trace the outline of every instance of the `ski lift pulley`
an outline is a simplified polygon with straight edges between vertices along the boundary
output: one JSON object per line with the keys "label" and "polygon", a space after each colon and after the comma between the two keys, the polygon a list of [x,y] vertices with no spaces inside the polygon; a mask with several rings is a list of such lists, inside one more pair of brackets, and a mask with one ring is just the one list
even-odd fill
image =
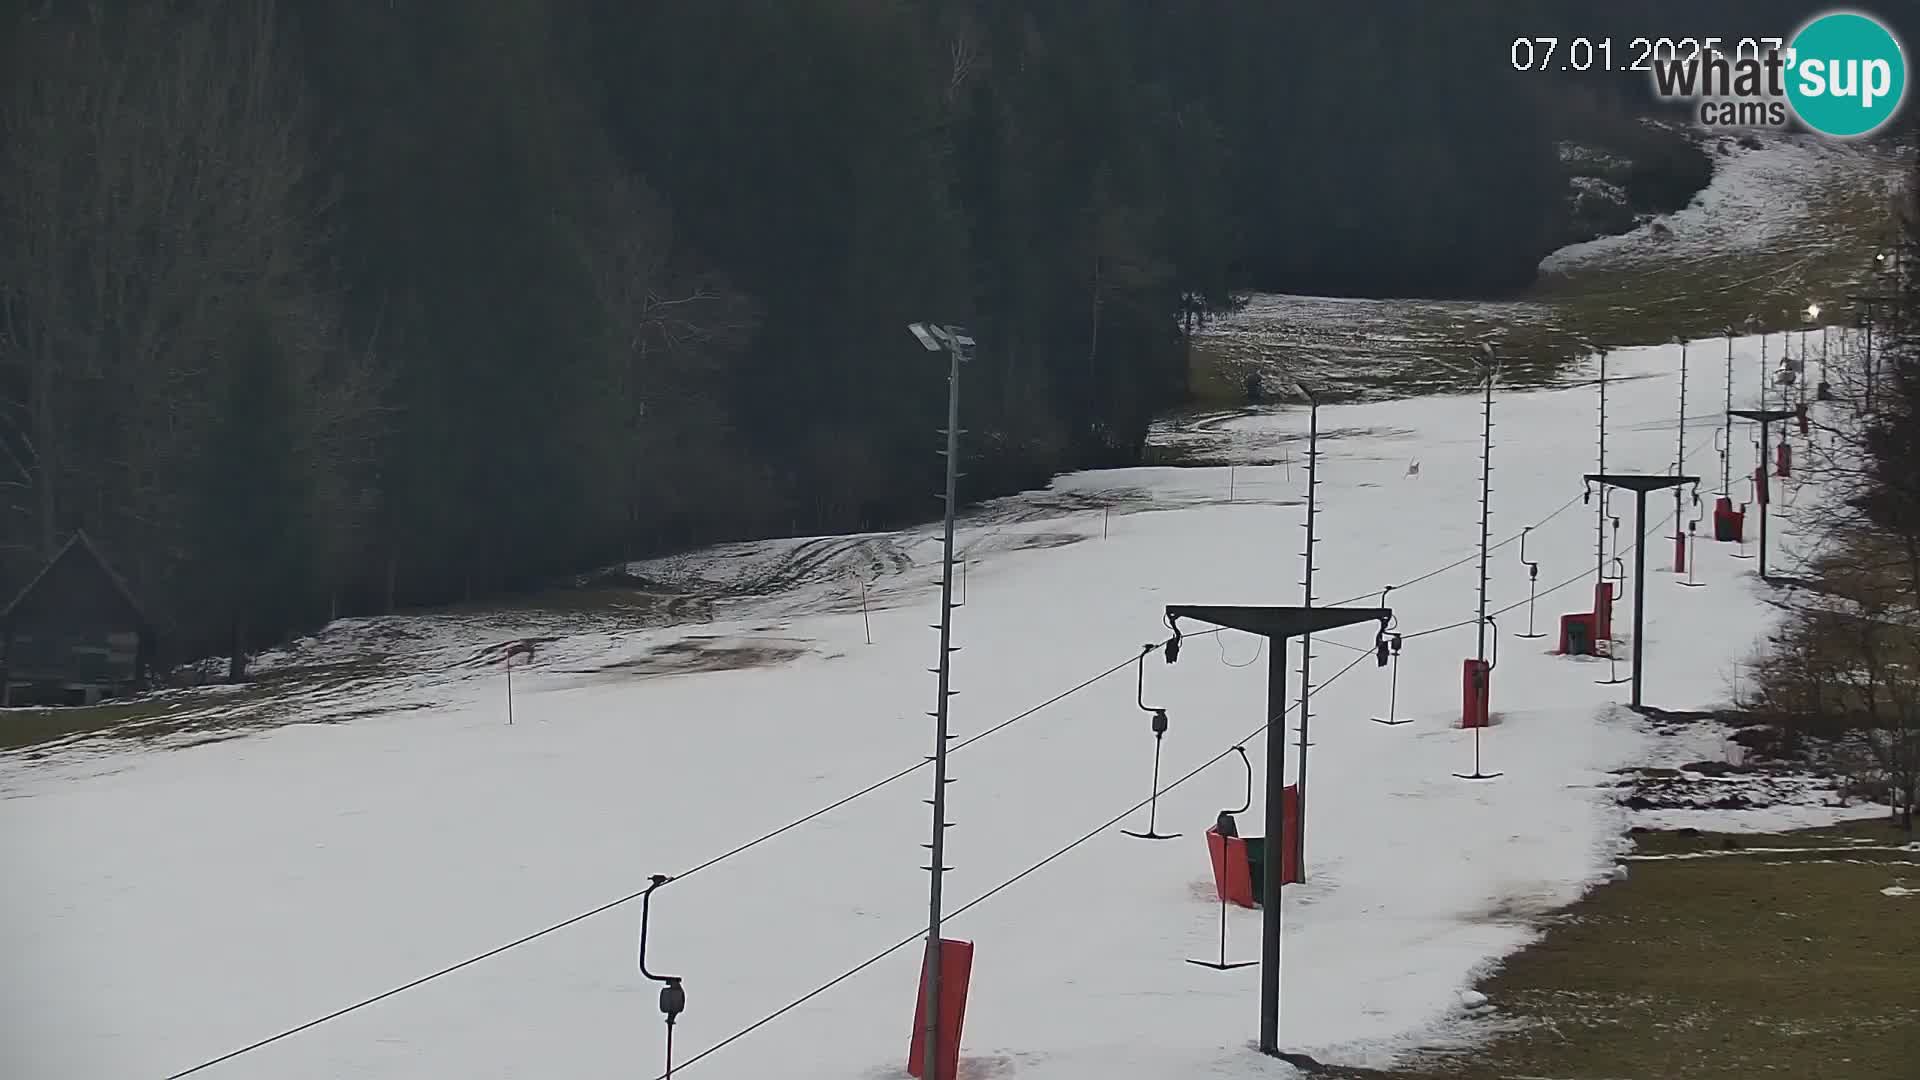
{"label": "ski lift pulley", "polygon": [[1231,751],[1238,753],[1245,769],[1246,785],[1242,806],[1236,809],[1223,809],[1218,813],[1215,828],[1222,836],[1239,837],[1235,814],[1247,813],[1250,809],[1253,784],[1253,769],[1245,747],[1237,744]]}
{"label": "ski lift pulley", "polygon": [[[1147,705],[1144,700],[1144,663],[1146,656],[1157,646],[1149,644],[1143,646],[1137,661],[1136,703],[1138,708],[1150,716],[1150,727],[1154,737],[1154,756],[1152,774],[1152,785],[1148,802],[1149,820],[1146,831],[1122,830],[1124,834],[1148,840],[1164,840],[1177,838],[1181,833],[1162,834],[1157,831],[1157,804],[1162,747],[1164,737],[1169,727],[1169,720],[1165,708]],[[1164,643],[1171,659],[1172,652],[1176,651],[1179,634],[1177,627],[1173,627],[1175,636]]]}
{"label": "ski lift pulley", "polygon": [[[1398,661],[1402,650],[1402,635],[1392,629],[1399,624],[1397,615],[1392,615],[1383,625],[1376,642],[1376,660],[1381,667],[1391,663],[1389,708],[1385,717],[1371,717],[1375,722],[1392,727],[1411,721],[1396,718]],[[1388,607],[1387,599],[1394,586],[1388,586],[1382,591],[1380,605],[1383,609]]]}
{"label": "ski lift pulley", "polygon": [[637,965],[641,974],[646,978],[663,984],[659,996],[659,1006],[664,1017],[666,1028],[665,1052],[666,1060],[665,1077],[671,1077],[673,1069],[673,1031],[678,1016],[686,1009],[686,996],[681,976],[656,974],[647,968],[646,956],[650,918],[650,903],[653,892],[675,879],[669,876],[656,874],[650,876],[650,884],[642,895],[642,911],[637,956]]}
{"label": "ski lift pulley", "polygon": [[[1238,753],[1245,767],[1246,781],[1246,791],[1242,806],[1236,810],[1223,809],[1219,812],[1215,829],[1221,837],[1238,838],[1238,833],[1233,814],[1246,812],[1250,809],[1253,784],[1253,769],[1244,745],[1235,745],[1231,751]],[[1218,960],[1188,958],[1188,963],[1223,972],[1257,965],[1259,961],[1228,962],[1226,950],[1227,920],[1227,900],[1223,892],[1220,898],[1221,904]]]}

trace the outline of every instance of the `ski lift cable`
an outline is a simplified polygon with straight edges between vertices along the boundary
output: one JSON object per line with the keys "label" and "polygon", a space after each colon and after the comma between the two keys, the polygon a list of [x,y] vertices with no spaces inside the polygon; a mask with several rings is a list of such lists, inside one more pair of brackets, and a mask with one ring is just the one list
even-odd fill
{"label": "ski lift cable", "polygon": [[1266,645],[1266,637],[1257,638],[1256,652],[1245,662],[1235,662],[1229,658],[1224,645],[1224,637],[1215,635],[1215,641],[1219,651],[1221,662],[1229,667],[1238,669],[1248,667],[1257,662],[1264,653]]}
{"label": "ski lift cable", "polygon": [[[1404,639],[1411,639],[1476,625],[1480,620],[1476,617],[1451,624],[1405,634]],[[1584,569],[1578,573],[1539,593],[1533,599],[1549,596],[1586,578],[1590,572]],[[1529,600],[1522,600],[1489,613],[1489,619],[1526,605]],[[1670,510],[1662,519],[1652,525],[1652,529],[1657,530],[1676,518]],[[1634,551],[1641,541],[1636,540],[1621,548],[1616,556]]]}
{"label": "ski lift cable", "polygon": [[[1543,526],[1582,500],[1583,495],[1576,495],[1542,519],[1489,547],[1488,552],[1499,550],[1519,540],[1524,533]],[[1419,576],[1393,586],[1396,591],[1424,582],[1441,574],[1472,562],[1479,557],[1478,547],[1460,559]],[[1341,606],[1371,597],[1379,590],[1370,590],[1327,606]]]}
{"label": "ski lift cable", "polygon": [[[1403,635],[1403,639],[1410,639],[1475,625],[1480,621],[1477,617],[1450,624]],[[1586,576],[1586,570],[1534,595],[1533,600],[1550,595],[1573,584]],[[1526,605],[1530,600],[1522,600],[1489,613],[1490,618],[1506,613]],[[1557,510],[1547,518],[1542,520],[1541,525],[1585,497],[1583,492],[1582,496],[1577,496]],[[1669,522],[1675,520],[1676,514],[1670,510],[1664,517],[1651,526],[1655,530],[1662,528]],[[1614,556],[1616,560],[1622,555],[1635,549],[1641,541],[1637,540],[1617,550]],[[1709,448],[1708,444],[1701,444],[1687,454],[1686,459],[1690,460],[1703,450]],[[1489,548],[1490,552],[1518,538],[1518,533],[1511,539]],[[1369,593],[1352,599],[1359,599],[1373,594]],[[1477,550],[1470,558],[1477,557]],[[1537,525],[1521,531],[1529,531]],[[1342,601],[1343,604],[1352,601]]]}
{"label": "ski lift cable", "polygon": [[[374,1004],[641,898],[647,891],[644,887],[491,949],[231,1051],[171,1075],[165,1080],[178,1080]],[[710,858],[673,877],[678,881],[747,851],[925,768],[929,762],[923,760]],[[953,745],[949,752],[956,751],[999,732],[1119,672],[1140,659],[1139,653],[1130,652],[1127,657],[1109,668]],[[1396,587],[1401,588],[1422,582],[1473,560],[1477,552]],[[1309,693],[1317,693],[1366,658],[1373,650],[1358,650],[1355,661]],[[1479,620],[1403,635],[1410,638],[1471,625]],[[1532,527],[1538,528],[1580,500],[1577,496]],[[1226,628],[1213,628],[1180,635],[1188,638],[1220,634]],[[1548,595],[1586,576],[1585,571],[1540,595]],[[1371,590],[1328,606],[1339,606],[1374,595]],[[1494,548],[1520,539],[1518,532]],[[1127,810],[1137,810],[1145,801]],[[1175,786],[1191,776],[1175,781]]]}
{"label": "ski lift cable", "polygon": [[[676,1067],[681,1070],[739,1040],[906,947],[925,940],[927,931],[921,927],[908,936],[803,995],[721,1040]],[[1039,871],[1091,840],[1100,836],[1147,804],[1148,800],[1143,799],[968,902],[945,914],[944,919],[952,920]],[[1266,733],[1271,723],[1281,721],[1287,713],[1299,707],[1298,700],[1283,708],[1278,716],[1256,728],[1245,737],[1154,792],[1155,797],[1179,787]],[[1361,656],[1308,693],[1309,698],[1332,684],[1368,657]],[[664,1073],[655,1080],[667,1080]]]}
{"label": "ski lift cable", "polygon": [[[177,1080],[404,992],[643,897],[648,889],[636,890],[511,941],[326,1014],[170,1075],[166,1080]],[[928,766],[924,760],[892,774],[865,787],[710,858],[671,878],[676,882],[777,837]],[[949,751],[956,751],[1008,727],[1137,663],[1143,654],[1135,652],[1117,664],[955,744]],[[1223,627],[1181,634],[1189,638],[1221,633]],[[1165,648],[1163,642],[1145,651]]]}

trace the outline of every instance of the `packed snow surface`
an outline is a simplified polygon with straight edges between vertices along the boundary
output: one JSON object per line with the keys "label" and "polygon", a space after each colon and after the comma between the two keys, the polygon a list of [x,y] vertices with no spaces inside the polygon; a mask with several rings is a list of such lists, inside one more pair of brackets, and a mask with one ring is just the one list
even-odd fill
{"label": "packed snow surface", "polygon": [[[488,641],[437,643],[442,665],[415,684],[359,686],[354,709],[213,743],[73,742],[34,759],[0,758],[2,1075],[12,1078],[162,1077],[639,890],[653,873],[677,875],[918,761],[930,750],[939,544],[925,528],[892,535],[746,545],[635,569],[663,580],[749,583],[695,622],[563,635],[513,674],[514,724],[507,723],[503,672],[457,664]],[[1471,782],[1477,737],[1459,728],[1462,660],[1476,653],[1480,401],[1470,395],[1323,407],[1315,602],[1376,604],[1385,585],[1402,634],[1396,727],[1368,722],[1388,708],[1390,671],[1373,664],[1374,625],[1333,632],[1314,644],[1306,884],[1287,889],[1282,1043],[1327,1061],[1381,1066],[1458,1017],[1477,974],[1533,937],[1536,918],[1614,876],[1629,819],[1614,770],[1666,760],[1662,736],[1629,710],[1605,660],[1553,656],[1559,614],[1591,606],[1597,505],[1583,504],[1581,476],[1595,467],[1592,386],[1501,394],[1496,405],[1489,590],[1494,723],[1477,742],[1488,782]],[[1258,970],[1215,973],[1183,961],[1219,955],[1219,925],[1202,832],[1246,790],[1238,757],[1229,754],[1160,798],[1157,824],[1181,838],[1156,844],[1097,827],[1148,796],[1153,742],[1128,659],[1167,635],[1167,603],[1299,603],[1307,412],[1278,406],[1230,422],[1248,460],[1284,443],[1291,463],[1076,474],[968,520],[965,604],[955,612],[953,730],[970,737],[1110,668],[1115,673],[953,754],[946,909],[953,912],[1092,831],[1095,837],[947,922],[947,934],[977,943],[963,1044],[968,1075],[1041,1080],[1285,1077],[1290,1068],[1256,1054]],[[681,1063],[925,927],[928,772],[922,770],[657,891],[649,966],[684,977],[689,1003],[675,1034]],[[656,988],[634,970],[638,902],[629,903],[194,1075],[281,1080],[648,1076],[663,1062]],[[1703,538],[1694,589],[1671,573],[1673,498],[1649,498],[1646,641],[1646,700],[1673,710],[1714,706],[1767,623],[1753,562]],[[920,956],[911,944],[684,1070],[699,1077],[882,1078],[903,1074]],[[1190,636],[1177,664],[1147,659],[1143,697],[1171,714],[1161,775],[1168,784],[1244,740],[1260,770],[1266,670],[1255,638]],[[1665,472],[1675,459],[1676,347],[1613,353],[1609,469]],[[1710,523],[1725,342],[1695,344],[1685,467],[1702,475],[1703,506],[1681,509]],[[1775,493],[1775,565],[1793,568],[1797,525],[1817,501]],[[1257,956],[1259,913],[1229,911],[1229,959]],[[1735,342],[1736,407],[1754,405],[1758,342]],[[743,666],[673,667],[659,659],[725,649]],[[1516,538],[1525,525],[1541,591],[1533,611]],[[1751,438],[1736,429],[1734,474],[1752,469]],[[1611,500],[1632,543],[1632,498]],[[1259,832],[1260,795],[1242,831]],[[1615,618],[1630,636],[1630,595]]]}

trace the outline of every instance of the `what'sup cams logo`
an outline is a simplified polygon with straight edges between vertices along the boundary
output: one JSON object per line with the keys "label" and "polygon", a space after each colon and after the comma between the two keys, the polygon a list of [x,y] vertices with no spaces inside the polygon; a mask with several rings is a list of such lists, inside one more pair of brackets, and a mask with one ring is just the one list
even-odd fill
{"label": "what'sup cams logo", "polygon": [[1901,43],[1887,26],[1868,15],[1840,10],[1819,16],[1804,25],[1783,47],[1730,56],[1710,49],[1688,57],[1655,58],[1652,67],[1657,96],[1694,103],[1696,120],[1703,126],[1717,128],[1788,127],[1790,117],[1814,132],[1842,139],[1868,135],[1886,126],[1899,111],[1906,92],[1907,68]]}

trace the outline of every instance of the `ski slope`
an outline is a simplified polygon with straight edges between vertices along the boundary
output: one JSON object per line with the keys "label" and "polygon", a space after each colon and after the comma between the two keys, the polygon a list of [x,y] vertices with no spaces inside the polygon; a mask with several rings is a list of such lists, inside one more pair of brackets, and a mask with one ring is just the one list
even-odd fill
{"label": "ski slope", "polygon": [[[679,874],[917,762],[930,748],[939,545],[922,529],[826,548],[871,581],[865,618],[842,565],[793,575],[784,593],[718,607],[710,623],[566,637],[513,675],[515,724],[508,726],[498,669],[435,677],[433,694],[387,689],[344,722],[294,724],[223,741],[144,750],[82,740],[40,760],[0,759],[0,949],[10,968],[0,987],[0,1074],[12,1078],[163,1077],[645,887],[647,874]],[[1459,726],[1461,659],[1473,655],[1480,447],[1478,397],[1440,397],[1322,408],[1317,601],[1375,603],[1383,586],[1458,565],[1391,593],[1404,646],[1397,728],[1368,722],[1387,707],[1388,671],[1373,666],[1371,625],[1316,642],[1305,885],[1287,888],[1282,1043],[1328,1062],[1382,1066],[1409,1048],[1460,1035],[1462,990],[1536,933],[1536,919],[1614,874],[1630,817],[1616,802],[1617,768],[1699,756],[1628,712],[1603,660],[1553,657],[1558,614],[1591,605],[1596,521],[1579,478],[1594,467],[1595,392],[1590,385],[1500,395],[1496,402],[1489,600],[1499,615],[1486,783],[1469,783],[1475,736]],[[1299,603],[1307,413],[1280,406],[1239,416],[1212,432],[1252,461],[1287,445],[1291,464],[1078,473],[969,523],[966,604],[955,613],[954,732],[970,737],[1106,670],[1113,674],[954,753],[947,909],[953,912],[1090,833],[1094,837],[948,921],[948,934],[977,943],[964,1042],[964,1076],[1038,1080],[1288,1077],[1291,1067],[1256,1055],[1258,970],[1216,973],[1182,962],[1218,952],[1218,923],[1202,833],[1246,782],[1231,754],[1165,792],[1158,821],[1181,839],[1148,843],[1100,826],[1148,796],[1152,741],[1127,659],[1166,635],[1166,603]],[[921,949],[911,943],[706,1058],[687,1060],[925,927],[925,769],[668,885],[655,894],[651,967],[686,978],[676,1074],[868,1080],[903,1075]],[[663,1060],[656,988],[634,971],[638,903],[629,904],[193,1075],[274,1080],[656,1076]],[[1715,705],[1769,623],[1751,562],[1703,540],[1695,590],[1671,574],[1671,498],[1650,499],[1646,699],[1668,709]],[[1189,639],[1178,664],[1147,660],[1145,698],[1171,713],[1162,777],[1169,784],[1245,739],[1259,768],[1265,673],[1254,638],[1227,633]],[[1663,472],[1675,459],[1676,346],[1611,354],[1609,467]],[[1719,424],[1726,344],[1693,346],[1688,470],[1703,474],[1702,534],[1720,471],[1709,428]],[[776,658],[763,666],[662,676],[639,662],[664,650],[724,645]],[[739,577],[746,563],[790,564],[794,541],[653,566],[660,575]],[[1788,571],[1816,492],[1776,493],[1774,565]],[[1540,571],[1539,640],[1525,640],[1527,580],[1513,540],[1525,525]],[[1759,343],[1736,341],[1736,407],[1754,404]],[[1258,912],[1232,911],[1228,953],[1257,956]],[[1736,430],[1735,474],[1752,469],[1751,440]],[[1811,802],[1795,812],[1809,822],[1844,813]],[[1615,495],[1630,544],[1632,504]]]}

